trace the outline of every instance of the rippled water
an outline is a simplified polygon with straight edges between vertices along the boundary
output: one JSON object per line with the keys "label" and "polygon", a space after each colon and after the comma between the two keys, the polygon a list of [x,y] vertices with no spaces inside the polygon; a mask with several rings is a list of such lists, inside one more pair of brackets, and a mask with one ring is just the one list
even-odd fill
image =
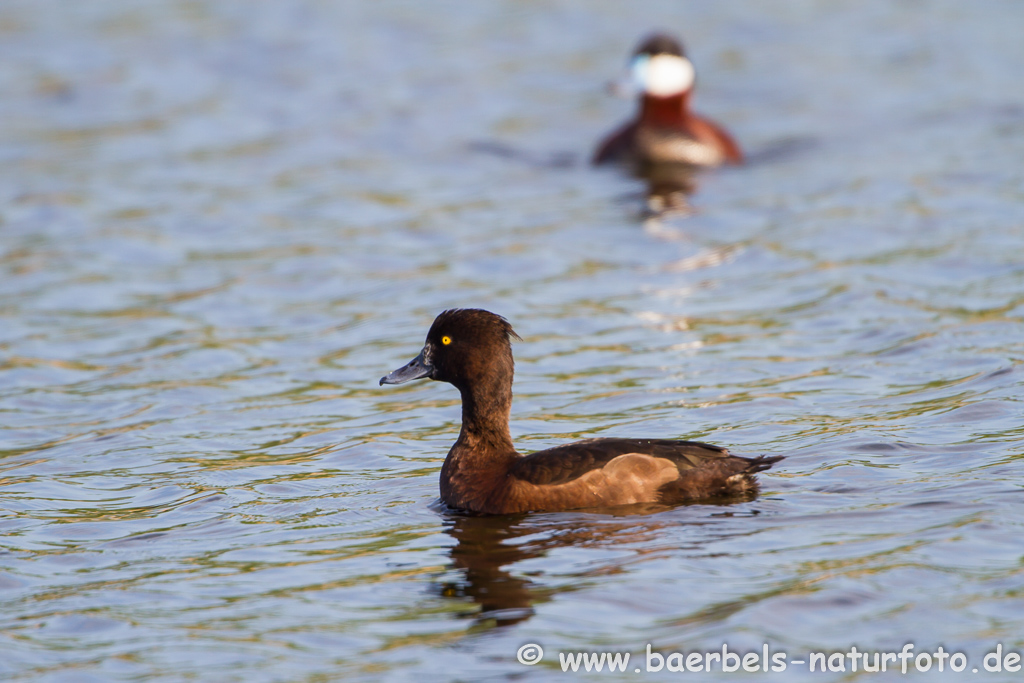
{"label": "rippled water", "polygon": [[[1008,2],[575,3],[69,2],[12,0],[0,6],[0,676],[6,680],[495,680],[560,678],[558,651],[744,651],[898,650],[964,650],[975,667],[995,644],[1024,651],[1024,491],[1021,484],[1024,335],[1024,40],[1024,4]],[[756,502],[488,518],[457,517],[436,505],[438,468],[459,427],[458,394],[449,386],[426,382],[382,390],[375,380],[416,353],[433,315],[447,306],[485,306],[510,318],[520,334],[512,432],[524,452],[591,435],[700,438],[746,454],[784,454]],[[754,162],[702,177],[692,216],[643,221],[640,183],[583,163],[597,139],[627,116],[631,106],[604,92],[639,35],[658,26],[683,32],[699,73],[697,108],[731,127]],[[781,680],[891,680],[891,675],[816,674],[792,666]],[[526,670],[515,658],[524,642],[545,647],[543,664]]]}

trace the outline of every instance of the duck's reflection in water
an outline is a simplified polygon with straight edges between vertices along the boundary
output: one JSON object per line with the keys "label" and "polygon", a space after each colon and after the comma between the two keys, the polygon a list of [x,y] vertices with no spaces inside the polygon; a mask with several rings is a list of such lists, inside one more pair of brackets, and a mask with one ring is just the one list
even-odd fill
{"label": "duck's reflection in water", "polygon": [[[442,596],[461,599],[469,598],[479,607],[462,615],[474,620],[474,628],[481,629],[509,626],[529,619],[534,613],[534,605],[546,602],[556,594],[575,589],[571,587],[537,583],[521,573],[513,573],[509,568],[518,563],[547,555],[551,551],[566,547],[582,548],[619,547],[628,544],[640,554],[657,551],[662,527],[681,525],[680,516],[666,513],[680,508],[653,504],[644,504],[597,511],[552,513],[510,516],[472,516],[448,513],[446,523],[447,531],[457,542],[450,552],[453,567],[462,574],[460,580],[439,585]],[[595,576],[615,571],[614,567],[595,569]],[[708,523],[704,514],[690,523],[696,525]]]}
{"label": "duck's reflection in water", "polygon": [[[534,613],[532,605],[549,599],[549,592],[528,579],[513,575],[504,568],[518,562],[544,555],[550,548],[557,546],[559,533],[550,526],[531,523],[529,516],[452,516],[447,531],[458,541],[450,552],[453,566],[462,573],[461,581],[444,584],[441,593],[447,597],[470,598],[480,608],[464,615],[473,618],[479,627],[507,626],[530,618]],[[520,543],[519,538],[537,535]]]}
{"label": "duck's reflection in water", "polygon": [[647,183],[646,199],[648,215],[685,214],[690,213],[689,196],[695,193],[697,186],[697,174],[700,168],[692,165],[675,163],[644,164],[635,170],[635,175]]}
{"label": "duck's reflection in water", "polygon": [[[677,215],[688,215],[693,212],[688,198],[698,190],[698,176],[708,171],[707,167],[684,163],[657,161],[636,162],[632,168],[633,175],[646,183],[646,210],[648,216]],[[819,143],[812,137],[787,137],[770,142],[751,152],[744,163],[745,168],[788,162],[814,148]]]}

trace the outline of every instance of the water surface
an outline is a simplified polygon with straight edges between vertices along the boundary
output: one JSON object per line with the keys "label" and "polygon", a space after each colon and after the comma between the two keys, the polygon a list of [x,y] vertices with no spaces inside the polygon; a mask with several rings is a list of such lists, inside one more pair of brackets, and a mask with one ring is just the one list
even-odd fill
{"label": "water surface", "polygon": [[[1022,378],[1024,355],[1024,102],[1020,87],[1024,6],[1010,2],[573,3],[67,2],[18,0],[0,7],[0,677],[14,681],[506,680],[560,678],[558,651],[752,651],[863,651],[960,649],[977,664],[994,645],[1024,651]],[[509,317],[519,333],[512,434],[525,452],[588,436],[691,438],[788,459],[763,476],[763,496],[734,505],[589,511],[488,519],[454,516],[436,504],[439,465],[458,431],[458,393],[434,382],[379,388],[376,379],[416,354],[434,314],[450,306],[483,306]],[[640,34],[659,26],[682,32],[698,71],[697,109],[729,126],[754,161],[701,177],[692,215],[644,221],[641,183],[583,163],[597,140],[632,109],[604,92]],[[890,675],[812,674],[791,667],[785,680],[890,680]],[[529,670],[515,660],[521,644],[541,643],[548,655]]]}

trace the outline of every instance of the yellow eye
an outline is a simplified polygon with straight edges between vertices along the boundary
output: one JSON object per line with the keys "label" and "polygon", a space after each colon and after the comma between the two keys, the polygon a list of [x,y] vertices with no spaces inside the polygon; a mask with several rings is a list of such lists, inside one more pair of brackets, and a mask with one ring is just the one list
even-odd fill
{"label": "yellow eye", "polygon": [[448,336],[443,336],[441,340],[442,344],[446,346],[451,344],[452,339]]}

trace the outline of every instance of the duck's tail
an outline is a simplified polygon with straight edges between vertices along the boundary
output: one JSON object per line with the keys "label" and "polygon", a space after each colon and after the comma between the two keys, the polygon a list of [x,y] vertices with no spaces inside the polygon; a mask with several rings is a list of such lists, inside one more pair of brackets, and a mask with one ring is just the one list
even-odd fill
{"label": "duck's tail", "polygon": [[755,474],[769,469],[777,462],[784,459],[784,456],[760,456],[755,458],[741,458],[747,462],[742,470],[728,477],[724,482],[723,493],[727,495],[756,495],[760,487]]}
{"label": "duck's tail", "polygon": [[776,463],[784,459],[786,456],[766,456],[762,455],[755,458],[749,459],[749,463],[743,471],[743,474],[752,474],[770,469]]}

